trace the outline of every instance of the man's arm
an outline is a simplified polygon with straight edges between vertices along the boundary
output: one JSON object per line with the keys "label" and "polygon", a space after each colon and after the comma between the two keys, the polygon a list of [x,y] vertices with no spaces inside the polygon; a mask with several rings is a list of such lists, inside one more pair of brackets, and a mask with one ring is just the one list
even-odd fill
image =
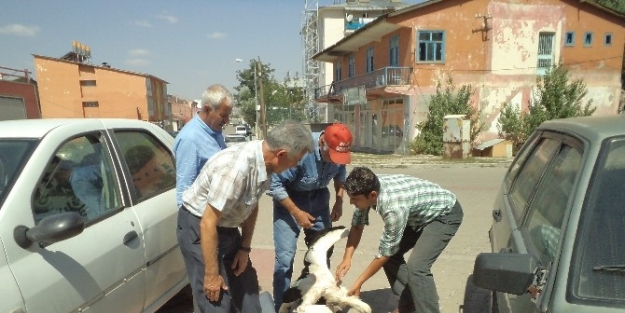
{"label": "man's arm", "polygon": [[198,159],[197,150],[194,144],[189,140],[181,140],[175,147],[176,177],[177,199],[180,203],[183,192],[189,188],[194,181],[198,174]]}
{"label": "man's arm", "polygon": [[258,213],[258,205],[256,205],[249,217],[241,224],[242,239],[241,244],[241,249],[237,253],[234,260],[231,268],[234,270],[234,274],[237,276],[243,272],[247,266],[249,258],[249,252],[248,248],[251,248],[251,244],[256,222]]}
{"label": "man's arm", "polygon": [[282,173],[272,175],[272,182],[270,191],[270,195],[284,207],[295,219],[299,225],[305,228],[312,228],[315,218],[310,214],[299,209],[295,203],[290,198],[286,190],[285,186],[296,178],[299,170],[299,166],[287,170]]}
{"label": "man's arm", "polygon": [[330,217],[333,222],[335,222],[339,220],[342,215],[343,211],[343,198],[344,190],[343,183],[339,178],[335,177],[333,180],[335,192],[335,196],[336,200],[334,205],[333,205]]}
{"label": "man's arm", "polygon": [[350,268],[353,255],[360,242],[364,228],[364,224],[351,227],[347,241],[343,259],[338,266],[335,275],[338,282],[346,275]]}
{"label": "man's arm", "polygon": [[384,264],[389,258],[385,256],[380,256],[373,259],[369,265],[365,270],[356,280],[348,291],[348,295],[351,296],[351,295],[360,296],[360,290],[363,284],[370,278],[380,270]]}
{"label": "man's arm", "polygon": [[217,258],[218,240],[217,228],[219,219],[221,218],[222,213],[209,204],[208,204],[202,217],[200,223],[200,240],[202,255],[205,267],[204,280],[204,290],[210,301],[217,301],[220,295],[221,289],[227,290],[228,288],[220,274],[219,265]]}

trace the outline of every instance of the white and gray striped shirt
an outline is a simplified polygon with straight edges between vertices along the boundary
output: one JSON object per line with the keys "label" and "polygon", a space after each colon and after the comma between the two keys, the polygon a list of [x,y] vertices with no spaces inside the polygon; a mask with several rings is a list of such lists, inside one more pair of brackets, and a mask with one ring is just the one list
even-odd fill
{"label": "white and gray striped shirt", "polygon": [[220,227],[238,227],[251,213],[263,193],[269,189],[271,180],[267,173],[262,151],[262,141],[251,141],[251,142],[239,145],[220,151],[208,160],[194,182],[183,195],[183,202],[186,208],[193,214],[199,217],[203,215],[208,204],[221,212],[222,216],[219,222]]}

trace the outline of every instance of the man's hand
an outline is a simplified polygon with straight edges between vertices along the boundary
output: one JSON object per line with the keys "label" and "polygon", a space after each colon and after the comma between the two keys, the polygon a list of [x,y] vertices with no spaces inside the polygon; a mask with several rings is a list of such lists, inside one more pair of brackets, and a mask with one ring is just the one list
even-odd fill
{"label": "man's hand", "polygon": [[349,296],[353,296],[360,297],[361,291],[361,285],[355,284],[348,290],[347,295]]}
{"label": "man's hand", "polygon": [[222,290],[229,290],[220,274],[209,274],[204,276],[204,291],[207,297],[211,301],[218,301],[220,297],[221,288]]}
{"label": "man's hand", "polygon": [[332,222],[337,222],[341,217],[343,213],[342,202],[343,201],[336,201],[331,211],[330,217]]}
{"label": "man's hand", "polygon": [[231,267],[234,271],[235,276],[237,276],[244,272],[248,264],[249,257],[249,253],[242,250],[239,250],[236,254],[232,264]]}
{"label": "man's hand", "polygon": [[299,210],[294,216],[294,219],[295,217],[297,223],[304,228],[309,229],[313,227],[313,222],[317,219],[311,215],[303,210]]}
{"label": "man's hand", "polygon": [[342,281],[342,279],[347,273],[351,267],[351,260],[346,260],[344,259],[337,267],[335,274],[335,279],[338,281]]}

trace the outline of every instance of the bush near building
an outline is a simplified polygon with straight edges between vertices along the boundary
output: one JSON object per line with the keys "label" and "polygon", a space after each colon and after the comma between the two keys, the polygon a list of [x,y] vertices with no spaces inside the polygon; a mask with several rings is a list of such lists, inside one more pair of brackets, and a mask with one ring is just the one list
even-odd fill
{"label": "bush near building", "polygon": [[418,154],[442,155],[443,149],[444,116],[448,115],[457,114],[462,114],[469,117],[471,126],[470,138],[472,143],[485,126],[480,120],[480,112],[473,107],[471,103],[471,97],[473,93],[472,85],[462,85],[456,92],[456,88],[451,77],[446,80],[446,86],[443,87],[440,81],[437,83],[436,94],[432,96],[429,103],[427,120],[417,125],[420,134],[410,143],[411,154]]}
{"label": "bush near building", "polygon": [[526,113],[516,106],[511,104],[505,104],[502,109],[500,114],[498,128],[499,136],[513,142],[515,153],[519,149],[539,125],[545,121],[555,119],[582,116],[591,116],[597,108],[592,106],[592,100],[588,100],[584,105],[582,100],[587,95],[587,89],[585,84],[581,78],[569,83],[570,76],[568,70],[563,65],[559,64],[550,69],[544,76],[537,77],[537,88],[534,99],[529,104],[529,109]]}

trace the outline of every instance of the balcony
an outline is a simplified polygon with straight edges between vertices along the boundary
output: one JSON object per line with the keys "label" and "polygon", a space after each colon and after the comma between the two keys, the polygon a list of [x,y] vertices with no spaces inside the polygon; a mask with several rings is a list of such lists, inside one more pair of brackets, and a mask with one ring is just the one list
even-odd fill
{"label": "balcony", "polygon": [[342,95],[344,90],[353,87],[364,85],[367,90],[387,87],[392,86],[399,86],[410,85],[410,79],[413,69],[408,67],[385,67],[364,75],[350,78],[334,83],[334,86],[328,85],[315,89],[315,100],[324,100],[329,101]]}

